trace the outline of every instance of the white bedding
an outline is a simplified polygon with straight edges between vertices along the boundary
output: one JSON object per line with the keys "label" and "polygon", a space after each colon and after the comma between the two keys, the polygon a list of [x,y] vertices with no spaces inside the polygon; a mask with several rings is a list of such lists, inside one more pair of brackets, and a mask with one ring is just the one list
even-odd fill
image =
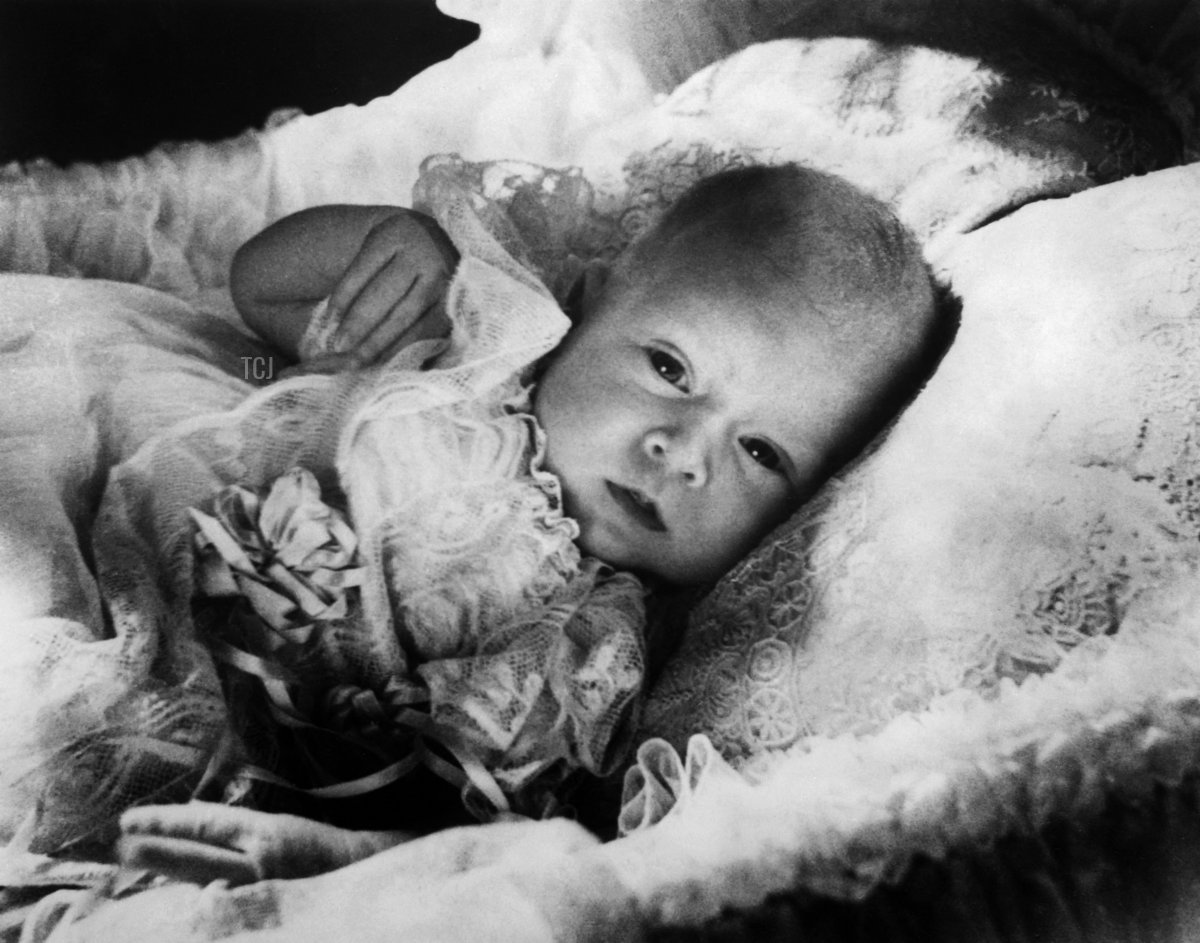
{"label": "white bedding", "polygon": [[102,635],[104,623],[81,535],[85,535],[110,466],[129,456],[150,435],[191,416],[228,409],[254,389],[244,378],[242,358],[270,355],[263,343],[169,295],[135,285],[96,280],[63,279],[29,275],[0,275],[0,367],[9,390],[0,424],[4,473],[4,500],[0,508],[0,616],[7,621],[39,615],[76,621]]}
{"label": "white bedding", "polygon": [[[180,145],[113,166],[12,171],[0,184],[0,260],[12,271],[105,277],[163,289],[164,295],[118,286],[0,278],[0,310],[9,309],[4,355],[18,363],[27,344],[58,344],[41,319],[58,304],[73,310],[64,369],[84,369],[65,394],[51,372],[37,378],[60,412],[17,411],[12,428],[37,444],[6,454],[7,473],[26,490],[4,510],[39,551],[10,551],[11,569],[39,591],[5,600],[22,615],[83,612],[99,626],[84,557],[73,550],[80,495],[92,501],[107,454],[96,422],[112,423],[118,444],[145,436],[113,416],[77,415],[90,387],[136,377],[122,395],[183,412],[192,407],[173,357],[124,374],[103,357],[139,357],[137,331],[168,331],[177,350],[199,320],[244,353],[223,288],[229,253],[248,235],[282,213],[327,200],[407,202],[421,160],[432,152],[583,167],[595,186],[603,236],[588,244],[595,252],[613,252],[690,180],[734,161],[806,158],[887,197],[921,234],[931,259],[964,298],[964,331],[931,388],[884,448],[713,594],[680,658],[651,698],[648,729],[684,746],[698,715],[725,751],[768,782],[760,792],[733,776],[715,775],[662,824],[600,849],[531,825],[547,857],[514,855],[436,883],[406,886],[386,858],[321,879],[235,891],[168,888],[99,909],[62,939],[113,935],[184,941],[221,937],[317,939],[353,897],[363,939],[385,938],[400,925],[454,940],[449,912],[478,918],[477,893],[505,902],[512,939],[609,938],[634,926],[706,920],[726,903],[751,904],[795,881],[853,895],[918,849],[937,852],[966,834],[986,838],[1011,825],[1036,786],[1045,812],[1094,798],[1061,785],[1053,766],[1067,756],[1076,769],[1122,757],[1134,789],[1200,763],[1188,717],[1200,672],[1191,638],[1195,492],[1182,486],[1195,459],[1196,400],[1176,395],[1159,418],[1160,389],[1200,386],[1195,374],[1196,168],[1183,168],[1026,210],[968,236],[968,231],[1017,203],[1084,190],[1091,182],[1076,145],[1095,131],[1071,96],[1041,95],[968,59],[847,39],[763,45],[699,74],[671,95],[628,31],[638,18],[605,20],[590,6],[529,3],[522,18],[502,3],[469,5],[486,23],[482,40],[372,105],[292,120],[222,145]],[[1026,575],[1098,554],[1125,558],[1120,633],[1077,647],[1048,682],[977,684],[978,693],[948,694],[976,647],[960,632],[945,675],[926,675],[921,633],[898,632],[886,668],[900,676],[913,666],[912,698],[859,706],[817,730],[795,722],[807,698],[845,704],[836,666],[816,677],[825,630],[878,659],[877,632],[896,619],[953,631],[957,615],[991,620],[979,644],[1011,637],[1013,604],[1039,606]],[[1016,120],[1052,126],[1054,147],[1013,146],[975,107],[1007,91],[1036,103]],[[679,60],[702,64],[751,36],[668,21],[694,42]],[[809,568],[810,550],[826,564],[817,607],[761,575]],[[881,559],[898,584],[924,587],[906,596],[876,580],[859,609],[841,608]],[[116,334],[88,334],[87,305],[131,311]],[[1115,664],[1130,645],[1142,658],[1126,687]],[[232,397],[245,389],[235,369],[216,365]],[[771,773],[771,752],[788,745],[796,755]],[[1171,692],[1147,692],[1141,681],[1169,676]],[[75,895],[78,918],[99,902]],[[968,716],[970,737],[946,737]],[[1183,743],[1162,760],[1163,736]],[[906,492],[916,464],[921,493]]]}

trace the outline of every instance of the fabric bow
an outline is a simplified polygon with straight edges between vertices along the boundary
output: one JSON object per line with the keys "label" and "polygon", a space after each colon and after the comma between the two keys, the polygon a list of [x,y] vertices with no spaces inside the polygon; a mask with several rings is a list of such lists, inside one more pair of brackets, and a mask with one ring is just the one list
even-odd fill
{"label": "fabric bow", "polygon": [[365,568],[356,562],[357,538],[342,514],[322,501],[319,484],[311,472],[298,466],[275,480],[264,499],[248,488],[234,484],[221,490],[214,499],[212,514],[188,509],[197,527],[196,544],[199,554],[198,586],[203,595],[214,597],[243,596],[276,638],[265,635],[264,642],[271,652],[288,642],[304,644],[317,623],[346,617],[348,589],[362,585]]}

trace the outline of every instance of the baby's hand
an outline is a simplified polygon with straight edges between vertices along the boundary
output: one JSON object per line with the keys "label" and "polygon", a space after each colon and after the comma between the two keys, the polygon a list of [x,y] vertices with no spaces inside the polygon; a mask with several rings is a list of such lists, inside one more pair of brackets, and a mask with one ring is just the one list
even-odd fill
{"label": "baby's hand", "polygon": [[195,802],[184,805],[140,807],[122,815],[118,857],[124,867],[157,872],[177,879],[204,884],[221,878],[234,886],[275,878],[286,879],[311,876],[344,867],[412,837],[398,832],[355,832],[289,815],[273,814],[203,802]]}
{"label": "baby's hand", "polygon": [[459,256],[446,235],[431,221],[415,213],[399,211],[374,225],[364,238],[360,248],[329,296],[330,315],[340,323],[331,340],[334,353],[305,363],[307,372],[326,372],[378,362],[415,341],[445,337],[451,328],[444,307],[445,294]]}

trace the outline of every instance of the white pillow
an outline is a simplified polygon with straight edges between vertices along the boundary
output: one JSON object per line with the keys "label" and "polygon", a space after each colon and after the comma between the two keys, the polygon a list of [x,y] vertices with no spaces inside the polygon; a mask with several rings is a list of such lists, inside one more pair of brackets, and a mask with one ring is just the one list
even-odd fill
{"label": "white pillow", "polygon": [[[745,766],[770,751],[802,744],[807,736],[866,732],[905,712],[921,710],[940,694],[963,688],[987,695],[1004,679],[1049,671],[1072,652],[1103,649],[1123,633],[1127,611],[1150,589],[1169,599],[1195,581],[1200,551],[1200,262],[1200,164],[1117,183],[1063,200],[1034,204],[961,240],[946,258],[944,272],[963,301],[962,328],[939,370],[875,453],[838,480],[721,583],[695,612],[681,644],[650,697],[642,733],[666,737],[681,749],[691,732],[705,731],[728,757]],[[1152,655],[1180,625],[1143,626],[1137,643]],[[1162,672],[1200,671],[1167,659]]]}

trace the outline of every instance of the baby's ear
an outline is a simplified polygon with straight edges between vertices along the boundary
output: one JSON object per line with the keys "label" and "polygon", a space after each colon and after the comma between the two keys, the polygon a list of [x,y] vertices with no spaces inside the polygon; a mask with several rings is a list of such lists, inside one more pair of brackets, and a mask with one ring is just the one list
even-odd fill
{"label": "baby's ear", "polygon": [[596,306],[612,269],[608,263],[598,260],[594,260],[586,265],[572,286],[566,301],[566,312],[573,323],[578,323]]}

